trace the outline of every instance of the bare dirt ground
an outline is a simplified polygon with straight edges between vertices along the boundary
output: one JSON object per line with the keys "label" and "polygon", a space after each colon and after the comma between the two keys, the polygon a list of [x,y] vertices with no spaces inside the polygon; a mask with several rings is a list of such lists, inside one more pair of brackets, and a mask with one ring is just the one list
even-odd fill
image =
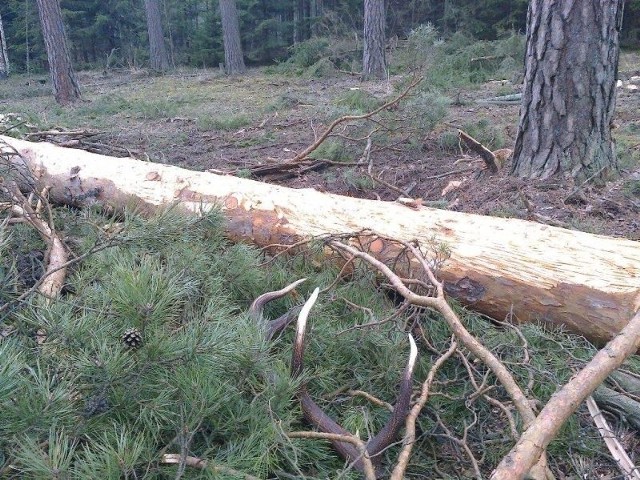
{"label": "bare dirt ground", "polygon": [[[275,165],[288,161],[314,141],[333,119],[353,112],[353,91],[375,103],[395,96],[403,79],[397,76],[385,82],[360,82],[356,77],[345,75],[316,79],[271,74],[259,69],[239,78],[228,78],[215,71],[187,71],[161,77],[148,76],[145,72],[80,73],[84,102],[66,110],[54,104],[43,79],[12,78],[11,83],[0,86],[0,110],[25,117],[34,125],[30,131],[54,128],[92,130],[91,141],[108,152],[110,147],[147,159],[191,169],[246,176],[258,165]],[[526,218],[568,228],[640,240],[640,93],[619,89],[615,128],[621,175],[601,187],[589,183],[578,185],[563,177],[541,182],[524,181],[509,175],[509,161],[496,176],[486,175],[478,158],[460,146],[456,136],[457,128],[468,130],[491,149],[514,146],[519,104],[484,104],[477,100],[518,92],[520,87],[507,80],[494,80],[474,88],[448,91],[449,104],[444,118],[439,118],[429,132],[413,130],[397,120],[407,111],[400,108],[394,120],[395,129],[380,142],[374,134],[367,154],[365,135],[377,126],[384,130],[390,117],[376,118],[377,123],[351,122],[317,151],[317,158],[336,162],[297,171],[292,175],[264,175],[258,179],[297,188],[310,188],[352,196],[384,200],[408,197],[423,205],[498,216]],[[620,78],[627,79],[640,73],[640,54],[622,55]],[[34,139],[53,138],[35,135]]]}

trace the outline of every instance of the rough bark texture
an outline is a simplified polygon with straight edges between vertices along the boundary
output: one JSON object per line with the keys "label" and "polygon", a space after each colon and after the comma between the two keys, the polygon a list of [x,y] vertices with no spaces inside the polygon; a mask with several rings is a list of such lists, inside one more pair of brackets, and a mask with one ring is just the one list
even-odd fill
{"label": "rough bark texture", "polygon": [[640,243],[632,241],[572,231],[520,220],[489,217],[423,207],[417,210],[395,203],[351,198],[305,189],[296,190],[229,176],[220,176],[125,158],[108,157],[46,144],[21,141],[7,137],[0,138],[19,151],[35,174],[39,184],[52,186],[50,196],[55,201],[82,206],[98,202],[115,209],[137,202],[142,210],[151,211],[178,200],[186,211],[198,211],[219,205],[228,219],[229,237],[259,245],[288,244],[311,236],[349,232],[360,232],[354,243],[392,266],[402,275],[422,276],[421,265],[407,263],[403,246],[364,230],[369,229],[382,236],[409,241],[416,239],[426,246],[436,241],[447,245],[452,254],[438,273],[450,293],[474,309],[500,320],[511,314],[514,321],[523,322],[540,320],[568,328],[598,342],[606,341],[622,329],[640,306]]}
{"label": "rough bark texture", "polygon": [[562,173],[581,178],[603,175],[617,167],[610,127],[615,107],[615,82],[617,73],[619,49],[619,36],[624,0],[606,0],[553,2],[542,0],[532,0],[529,5],[528,16],[525,81],[518,132],[514,152],[513,173],[530,178],[547,178],[555,174]]}
{"label": "rough bark texture", "polygon": [[363,79],[375,78],[382,79],[386,78],[385,43],[385,15],[384,0],[365,0],[364,5],[364,43],[363,66]]}
{"label": "rough bark texture", "polygon": [[0,79],[8,77],[9,71],[9,62],[6,41],[5,33],[3,27],[2,18],[0,15]]}
{"label": "rough bark texture", "polygon": [[38,9],[48,58],[51,79],[53,87],[54,97],[59,104],[67,104],[80,99],[80,90],[72,66],[64,29],[63,20],[59,0],[37,0]]}
{"label": "rough bark texture", "polygon": [[164,38],[160,8],[158,0],[145,0],[145,6],[150,52],[150,65],[152,69],[161,72],[169,69],[169,63]]}
{"label": "rough bark texture", "polygon": [[238,15],[235,0],[219,0],[220,11],[221,15],[225,56],[225,72],[230,75],[243,73],[246,69],[244,62],[240,35]]}

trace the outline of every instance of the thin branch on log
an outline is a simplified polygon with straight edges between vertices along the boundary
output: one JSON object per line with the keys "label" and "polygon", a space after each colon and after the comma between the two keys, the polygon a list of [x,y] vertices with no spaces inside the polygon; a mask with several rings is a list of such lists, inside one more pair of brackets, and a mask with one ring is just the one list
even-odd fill
{"label": "thin branch on log", "polygon": [[618,335],[596,354],[590,362],[552,397],[542,410],[534,422],[530,423],[518,442],[503,459],[491,476],[491,480],[510,480],[523,478],[527,471],[535,463],[568,418],[589,395],[617,368],[631,355],[635,353],[640,347],[640,309]]}

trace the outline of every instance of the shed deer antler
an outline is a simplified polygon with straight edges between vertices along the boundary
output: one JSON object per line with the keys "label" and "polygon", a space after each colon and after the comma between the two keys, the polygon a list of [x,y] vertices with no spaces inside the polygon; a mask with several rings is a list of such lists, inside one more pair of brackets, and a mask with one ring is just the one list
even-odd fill
{"label": "shed deer antler", "polygon": [[[358,470],[364,473],[367,469],[363,458],[363,453],[370,459],[376,471],[376,476],[380,476],[381,453],[396,440],[400,430],[404,425],[409,409],[412,392],[412,377],[417,357],[417,348],[413,338],[409,333],[410,351],[409,359],[402,376],[399,393],[391,417],[383,428],[372,438],[367,442],[365,452],[360,452],[356,446],[357,442],[349,443],[338,440],[330,440],[335,449]],[[305,418],[322,432],[349,437],[355,437],[327,415],[310,397],[305,384],[302,384],[299,390],[298,395]],[[305,345],[305,334],[308,315],[318,296],[319,290],[317,287],[304,305],[298,317],[297,329],[292,358],[292,377],[299,377],[303,370],[303,360]]]}
{"label": "shed deer antler", "polygon": [[[264,322],[263,314],[264,308],[267,303],[280,298],[291,292],[300,284],[307,280],[302,278],[279,290],[265,293],[256,298],[251,305],[248,314],[257,322]],[[284,314],[276,319],[268,322],[266,325],[265,339],[270,340],[290,324],[295,318],[297,308],[293,308]]]}

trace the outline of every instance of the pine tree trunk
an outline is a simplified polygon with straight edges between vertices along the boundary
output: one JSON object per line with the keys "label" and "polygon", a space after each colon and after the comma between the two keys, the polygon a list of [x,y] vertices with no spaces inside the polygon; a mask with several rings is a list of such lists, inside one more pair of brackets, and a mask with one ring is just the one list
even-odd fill
{"label": "pine tree trunk", "polygon": [[167,70],[169,66],[167,53],[165,45],[160,8],[158,0],[144,0],[146,13],[150,52],[150,64],[152,69],[161,72]]}
{"label": "pine tree trunk", "polygon": [[48,58],[51,79],[53,86],[54,97],[59,104],[67,104],[80,99],[80,90],[72,66],[66,39],[59,0],[37,0],[40,19],[42,26],[42,31]]}
{"label": "pine tree trunk", "polygon": [[0,15],[0,79],[6,78],[9,73],[9,64],[5,33],[3,27],[2,18]]}
{"label": "pine tree trunk", "polygon": [[219,0],[220,11],[221,15],[225,56],[225,72],[230,75],[243,73],[246,69],[244,62],[240,35],[238,15],[235,0]]}
{"label": "pine tree trunk", "polygon": [[317,20],[320,15],[321,17],[322,11],[322,4],[321,0],[310,0],[310,8],[309,6],[310,11],[309,15],[310,19],[310,35],[318,35],[318,24]]}
{"label": "pine tree trunk", "polygon": [[301,26],[303,11],[301,4],[302,4],[302,0],[298,0],[294,3],[293,14],[293,43],[298,44],[302,39],[301,30]]}
{"label": "pine tree trunk", "polygon": [[534,0],[529,3],[528,18],[525,81],[518,132],[514,152],[513,173],[523,177],[544,179],[556,174],[564,174],[582,179],[594,176],[599,177],[617,168],[617,162],[611,136],[611,123],[614,112],[616,92],[615,88],[619,51],[619,36],[624,0],[598,0],[579,2],[550,2],[543,0]]}
{"label": "pine tree trunk", "polygon": [[[217,175],[126,158],[107,157],[44,143],[33,143],[0,136],[0,147],[4,141],[17,151],[16,168],[27,166],[37,174],[38,190],[49,185],[51,200],[76,206],[103,207],[107,212],[135,206],[141,212],[152,212],[177,202],[187,212],[199,212],[220,207],[227,219],[226,227],[229,238],[255,244],[261,247],[290,245],[302,239],[354,232],[353,243],[391,266],[403,277],[425,278],[422,267],[414,261],[409,262],[405,247],[389,238],[410,242],[417,240],[430,252],[436,245],[445,244],[450,255],[439,268],[438,275],[445,283],[447,293],[474,309],[499,320],[510,319],[516,322],[540,321],[565,327],[601,344],[616,335],[640,307],[640,247],[638,242],[568,230],[516,219],[498,218],[423,207],[415,210],[394,202],[383,202],[340,196],[308,189],[292,189],[235,177]],[[326,252],[328,262],[340,260]],[[29,179],[26,174],[15,178]]]}
{"label": "pine tree trunk", "polygon": [[385,15],[384,0],[365,0],[364,5],[364,43],[363,66],[363,79],[373,78],[384,79],[386,75],[385,46]]}

